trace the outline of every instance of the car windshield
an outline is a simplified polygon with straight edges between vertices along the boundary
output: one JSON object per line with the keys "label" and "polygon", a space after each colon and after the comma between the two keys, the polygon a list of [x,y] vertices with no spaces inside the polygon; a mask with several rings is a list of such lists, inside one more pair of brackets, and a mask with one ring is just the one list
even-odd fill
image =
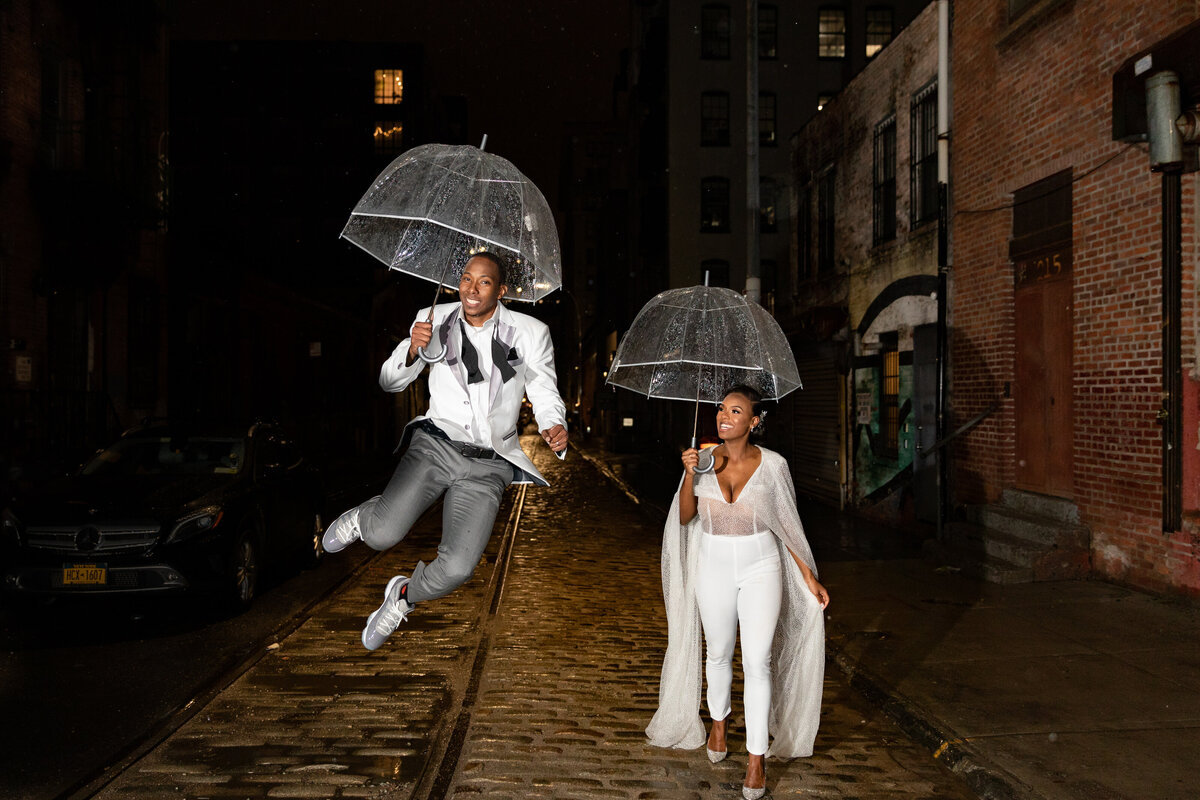
{"label": "car windshield", "polygon": [[242,439],[231,437],[136,437],[121,440],[96,454],[83,468],[82,474],[110,476],[145,475],[235,475],[242,469],[245,461],[245,444]]}

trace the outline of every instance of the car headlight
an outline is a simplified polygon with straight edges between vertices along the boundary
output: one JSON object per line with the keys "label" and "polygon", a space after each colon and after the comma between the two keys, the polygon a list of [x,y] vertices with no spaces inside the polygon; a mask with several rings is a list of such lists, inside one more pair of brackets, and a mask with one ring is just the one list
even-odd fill
{"label": "car headlight", "polygon": [[219,506],[210,506],[192,513],[182,518],[175,524],[165,542],[169,543],[181,541],[209,531],[217,527],[223,516],[223,512]]}

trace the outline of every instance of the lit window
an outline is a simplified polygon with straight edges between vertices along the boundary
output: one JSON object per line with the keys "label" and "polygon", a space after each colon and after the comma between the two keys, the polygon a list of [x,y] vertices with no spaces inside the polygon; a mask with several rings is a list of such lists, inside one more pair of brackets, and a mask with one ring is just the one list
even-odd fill
{"label": "lit window", "polygon": [[819,31],[818,54],[819,58],[844,58],[846,54],[846,14],[844,9],[838,8],[820,8],[819,13]]}
{"label": "lit window", "polygon": [[702,179],[701,187],[701,215],[700,224],[702,233],[724,233],[729,231],[730,207],[730,183],[728,179],[721,177],[709,177]]}
{"label": "lit window", "polygon": [[874,138],[873,225],[873,242],[877,244],[894,239],[896,234],[896,117],[892,115],[876,126]]}
{"label": "lit window", "polygon": [[730,101],[728,92],[703,92],[702,97],[701,120],[701,146],[728,146],[730,142]]}
{"label": "lit window", "polygon": [[374,131],[374,152],[378,155],[384,155],[399,154],[403,149],[403,124],[399,121],[381,121],[376,123]]}
{"label": "lit window", "polygon": [[882,455],[891,458],[897,458],[899,451],[899,412],[900,366],[897,345],[898,336],[895,332],[881,335],[882,357],[881,411]]}
{"label": "lit window", "polygon": [[866,57],[871,58],[891,42],[893,35],[893,13],[891,8],[867,8],[866,13]]}
{"label": "lit window", "polygon": [[725,60],[730,58],[730,9],[728,5],[705,5],[701,11],[701,58]]}
{"label": "lit window", "polygon": [[382,105],[387,104],[398,104],[402,102],[403,94],[403,71],[396,69],[374,71],[375,81],[374,103]]}
{"label": "lit window", "polygon": [[759,94],[759,142],[763,145],[773,146],[777,144],[777,111],[776,94],[763,92]]}

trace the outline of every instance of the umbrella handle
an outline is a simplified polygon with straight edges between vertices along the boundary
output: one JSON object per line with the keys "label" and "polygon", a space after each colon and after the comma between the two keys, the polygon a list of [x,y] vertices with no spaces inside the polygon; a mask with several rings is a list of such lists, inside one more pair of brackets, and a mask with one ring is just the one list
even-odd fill
{"label": "umbrella handle", "polygon": [[[697,465],[692,471],[697,474],[706,474],[712,471],[715,465],[715,457],[712,451],[715,448],[706,448],[702,449],[698,449],[698,461]],[[692,443],[692,448],[697,450],[697,440],[693,438]]]}
{"label": "umbrella handle", "polygon": [[443,347],[440,352],[434,353],[428,352],[426,347],[419,347],[417,353],[419,358],[424,362],[431,365],[439,362],[445,359],[446,355],[446,348]]}

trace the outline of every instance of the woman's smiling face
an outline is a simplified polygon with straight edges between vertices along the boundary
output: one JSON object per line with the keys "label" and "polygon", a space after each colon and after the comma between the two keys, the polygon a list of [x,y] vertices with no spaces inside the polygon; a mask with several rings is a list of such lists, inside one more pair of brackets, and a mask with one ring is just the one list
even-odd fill
{"label": "woman's smiling face", "polygon": [[730,392],[717,406],[716,422],[719,437],[723,440],[735,439],[749,435],[750,430],[758,424],[760,418],[753,413],[753,403],[750,398],[738,392]]}

